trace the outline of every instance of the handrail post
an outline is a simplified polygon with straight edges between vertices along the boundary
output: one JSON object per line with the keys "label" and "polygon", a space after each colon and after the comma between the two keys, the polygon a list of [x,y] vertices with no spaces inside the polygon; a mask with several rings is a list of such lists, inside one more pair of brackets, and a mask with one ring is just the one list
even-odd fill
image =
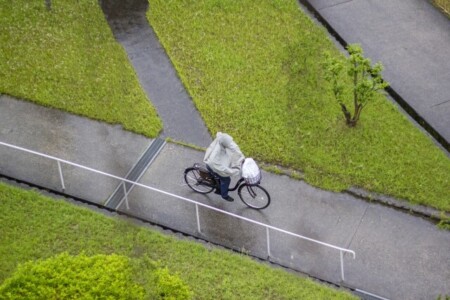
{"label": "handrail post", "polygon": [[125,183],[126,182],[122,181],[122,184],[124,192],[124,196],[125,200],[126,208],[128,210],[130,209],[128,201],[128,197]]}
{"label": "handrail post", "polygon": [[65,186],[64,179],[62,171],[61,165],[59,160],[57,160],[57,162],[59,173],[61,183],[63,192],[65,191]]}
{"label": "handrail post", "polygon": [[196,212],[197,228],[199,233],[201,233],[200,223],[199,214],[198,204],[195,204]]}
{"label": "handrail post", "polygon": [[341,271],[341,275],[342,281],[345,281],[344,272],[343,256],[343,252],[344,251],[340,250],[340,257]]}
{"label": "handrail post", "polygon": [[267,245],[267,249],[268,257],[269,259],[271,255],[270,242],[269,227],[266,227],[266,231]]}

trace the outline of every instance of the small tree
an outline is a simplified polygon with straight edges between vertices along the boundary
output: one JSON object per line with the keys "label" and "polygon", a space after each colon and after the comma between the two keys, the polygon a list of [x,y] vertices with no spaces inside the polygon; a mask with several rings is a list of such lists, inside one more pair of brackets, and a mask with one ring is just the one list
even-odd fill
{"label": "small tree", "polygon": [[[369,58],[364,58],[361,46],[357,44],[352,44],[347,47],[350,56],[344,60],[327,54],[326,65],[326,79],[332,83],[333,91],[335,97],[342,109],[348,126],[353,127],[357,124],[363,109],[366,105],[372,101],[377,92],[386,88],[389,84],[382,79],[381,74],[383,67],[381,63],[377,63],[372,66]],[[348,84],[345,83],[345,79],[341,74],[344,69],[347,69],[347,75],[353,80],[352,89],[354,110],[353,115],[349,110],[345,104],[345,88]]]}

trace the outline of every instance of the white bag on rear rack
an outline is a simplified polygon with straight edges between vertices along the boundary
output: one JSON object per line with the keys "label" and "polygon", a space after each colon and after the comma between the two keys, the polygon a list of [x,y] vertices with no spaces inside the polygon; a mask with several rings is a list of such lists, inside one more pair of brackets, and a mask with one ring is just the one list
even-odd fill
{"label": "white bag on rear rack", "polygon": [[259,184],[259,183],[261,179],[261,173],[259,168],[255,161],[251,158],[246,158],[242,166],[241,173],[242,176],[248,184]]}

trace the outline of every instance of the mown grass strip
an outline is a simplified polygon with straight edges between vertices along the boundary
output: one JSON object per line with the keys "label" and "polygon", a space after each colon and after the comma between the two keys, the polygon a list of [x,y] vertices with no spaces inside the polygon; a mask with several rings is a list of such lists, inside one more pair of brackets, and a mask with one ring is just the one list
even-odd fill
{"label": "mown grass strip", "polygon": [[[208,248],[200,244],[181,240],[114,218],[110,218],[80,207],[42,196],[33,191],[26,191],[0,183],[0,255],[0,283],[11,275],[19,263],[42,258],[48,258],[60,253],[65,252],[75,255],[82,253],[89,255],[114,253],[142,261],[143,266],[148,259],[159,262],[161,267],[168,267],[171,273],[179,274],[180,278],[191,287],[195,294],[195,299],[355,299],[349,293],[324,286],[302,277],[258,263],[248,257],[213,248]],[[142,269],[142,274],[148,273]]]}
{"label": "mown grass strip", "polygon": [[450,17],[450,0],[434,0],[434,4],[438,6],[440,8]]}
{"label": "mown grass strip", "polygon": [[328,37],[324,29],[315,24],[300,8],[296,0],[234,1],[230,0],[168,1],[150,0],[149,20],[174,64],[211,132],[222,131],[231,134],[239,144],[246,155],[262,161],[302,170],[308,182],[327,189],[340,190],[353,186],[407,200],[415,204],[422,204],[450,212],[450,160],[427,136],[413,125],[395,106],[382,95],[364,110],[360,122],[356,128],[350,129],[345,124],[342,113],[332,94],[330,85],[324,79],[324,51],[329,51],[334,55],[341,55]]}
{"label": "mown grass strip", "polygon": [[67,1],[52,0],[51,11],[46,10],[45,1],[16,0],[18,1],[2,1],[0,7],[0,92],[48,106],[111,123],[120,124],[125,128],[152,137],[156,137],[162,127],[161,122],[141,87],[124,50],[115,40],[97,1],[93,0]]}

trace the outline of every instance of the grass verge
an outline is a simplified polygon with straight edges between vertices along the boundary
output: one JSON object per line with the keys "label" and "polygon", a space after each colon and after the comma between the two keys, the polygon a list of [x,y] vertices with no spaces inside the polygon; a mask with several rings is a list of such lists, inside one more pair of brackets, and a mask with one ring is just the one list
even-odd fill
{"label": "grass verge", "polygon": [[[0,182],[0,241],[0,283],[10,276],[19,264],[31,260],[48,258],[60,253],[65,252],[75,255],[82,253],[86,255],[115,254],[127,256],[145,265],[148,259],[158,262],[160,266],[169,268],[170,272],[178,275],[193,291],[197,299],[355,299],[351,294],[322,285],[279,269],[273,269],[266,265],[258,263],[245,256],[218,249],[209,249],[200,244],[181,240],[114,218],[109,218],[84,208],[80,208],[64,202],[47,198],[33,191],[25,191]],[[142,274],[147,273],[142,269]]]}
{"label": "grass verge", "polygon": [[449,17],[450,17],[450,0],[433,0],[433,3],[437,6]]}
{"label": "grass verge", "polygon": [[353,186],[407,200],[414,204],[421,204],[450,212],[450,160],[430,139],[419,130],[391,103],[382,95],[364,110],[360,122],[356,128],[347,128],[341,111],[332,94],[330,85],[324,79],[324,51],[329,51],[334,55],[341,55],[329,38],[325,30],[314,23],[300,8],[296,0],[234,1],[230,0],[172,1],[150,0],[149,20],[168,53],[211,132],[222,131],[232,135],[246,155],[262,161],[304,171],[306,181],[321,187],[338,191]]}
{"label": "grass verge", "polygon": [[141,87],[124,50],[115,40],[97,1],[96,0],[64,1],[52,0],[52,11],[47,11],[44,1],[17,0],[19,1],[3,1],[0,7],[0,67],[0,92],[48,106],[111,123],[121,124],[126,129],[152,137],[156,137],[163,126]]}

